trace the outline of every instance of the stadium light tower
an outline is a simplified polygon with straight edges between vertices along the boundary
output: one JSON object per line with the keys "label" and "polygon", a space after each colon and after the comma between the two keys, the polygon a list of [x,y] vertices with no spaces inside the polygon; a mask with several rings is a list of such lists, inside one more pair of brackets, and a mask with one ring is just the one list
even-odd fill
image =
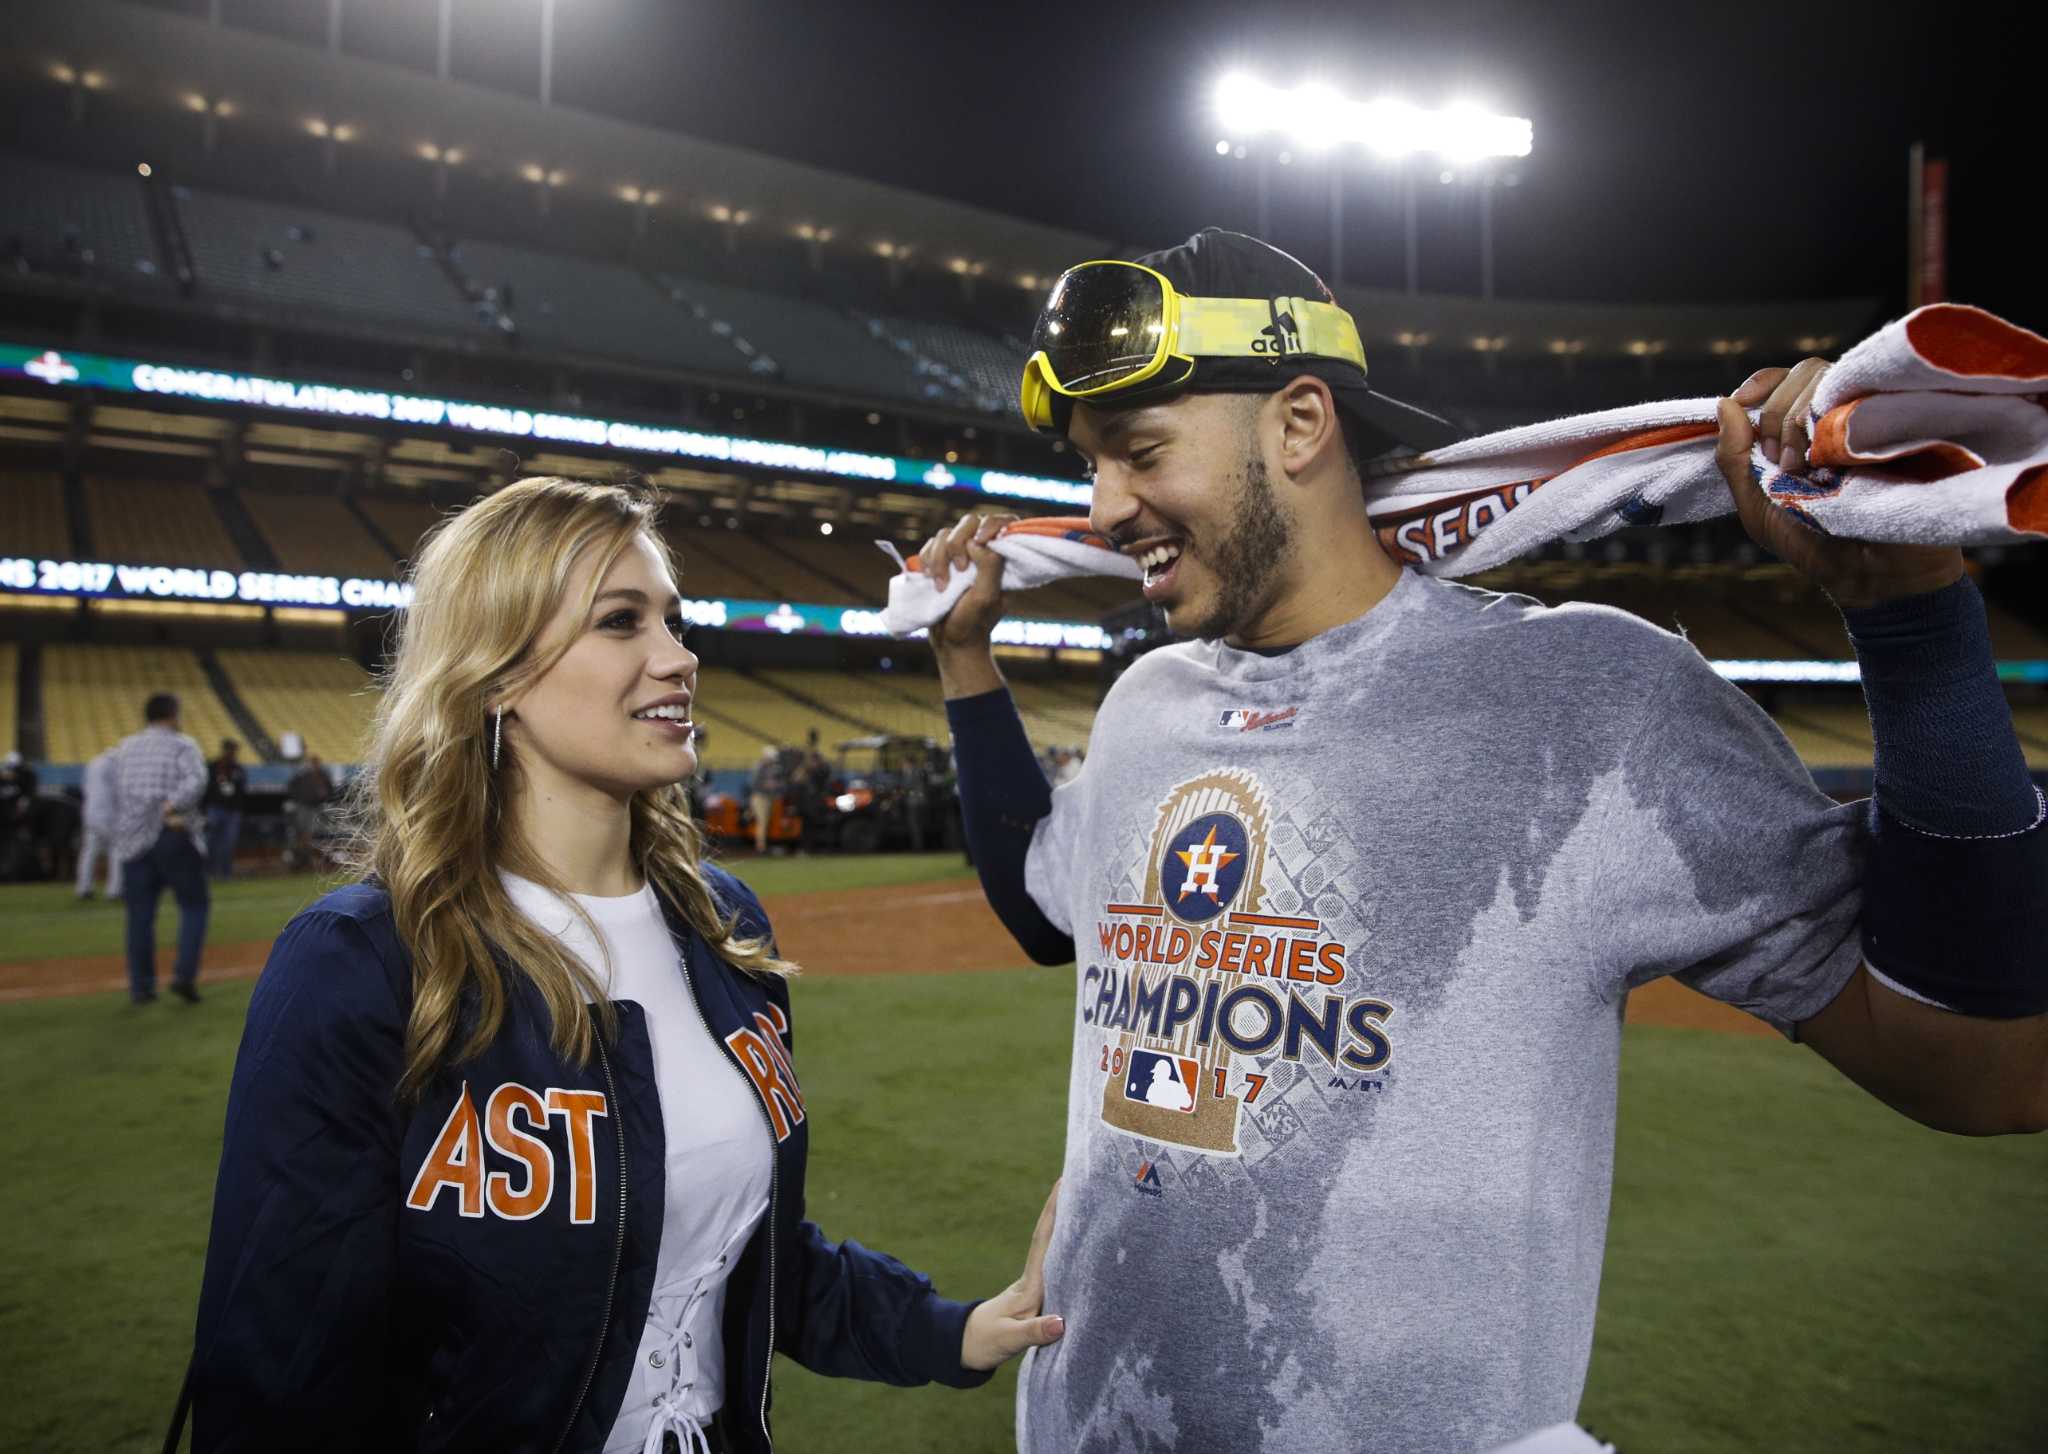
{"label": "stadium light tower", "polygon": [[[1278,134],[1305,154],[1328,154],[1331,169],[1330,216],[1333,273],[1339,269],[1342,246],[1342,206],[1338,153],[1353,146],[1402,166],[1408,292],[1417,292],[1417,258],[1414,181],[1406,161],[1421,154],[1433,155],[1452,167],[1479,164],[1493,159],[1526,157],[1533,151],[1533,126],[1530,119],[1494,114],[1466,102],[1431,111],[1388,97],[1366,103],[1346,98],[1328,84],[1312,81],[1293,87],[1275,87],[1241,71],[1221,77],[1214,90],[1214,116],[1224,132],[1218,155],[1245,154],[1235,143]],[[1483,294],[1492,296],[1491,188],[1483,183],[1480,196]],[[1262,229],[1265,173],[1260,172]]]}
{"label": "stadium light tower", "polygon": [[[541,20],[539,99],[543,106],[552,105],[552,86],[556,0],[540,0]],[[444,81],[452,78],[452,37],[454,0],[438,0],[437,61],[436,70],[437,78]],[[331,0],[336,16],[334,23],[338,35],[340,0]]]}
{"label": "stadium light tower", "polygon": [[555,0],[541,0],[542,26],[540,60],[540,102],[544,107],[552,104],[552,85]]}

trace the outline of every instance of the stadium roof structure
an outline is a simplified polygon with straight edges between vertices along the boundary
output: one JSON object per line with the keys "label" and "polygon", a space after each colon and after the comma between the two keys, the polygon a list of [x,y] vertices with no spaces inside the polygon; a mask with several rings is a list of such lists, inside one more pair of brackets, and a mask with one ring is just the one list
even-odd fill
{"label": "stadium roof structure", "polygon": [[494,169],[515,178],[528,168],[615,196],[622,186],[661,193],[663,207],[723,208],[761,229],[830,228],[837,242],[865,249],[885,242],[942,265],[956,258],[1002,279],[1046,276],[1080,257],[1100,256],[1111,245],[1102,239],[767,156],[356,57],[113,0],[16,0],[8,6],[9,45],[0,56],[0,72],[16,92],[45,88],[55,67],[98,76],[97,92],[160,107],[166,115],[190,109],[189,98],[232,98],[235,124],[302,134],[310,118],[349,128],[348,146],[418,157],[422,145],[460,150],[465,169]]}

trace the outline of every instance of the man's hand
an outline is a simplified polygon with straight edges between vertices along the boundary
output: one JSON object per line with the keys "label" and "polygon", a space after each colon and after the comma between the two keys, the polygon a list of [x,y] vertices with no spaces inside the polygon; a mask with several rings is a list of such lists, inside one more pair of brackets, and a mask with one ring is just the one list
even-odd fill
{"label": "man's hand", "polygon": [[[1790,369],[1770,368],[1758,371],[1719,406],[1719,438],[1715,455],[1746,531],[1755,542],[1819,584],[1840,608],[1857,607],[1940,589],[1963,575],[1963,555],[1957,547],[1873,543],[1825,535],[1794,513],[1771,502],[1751,466],[1751,445],[1761,437],[1766,456],[1788,471],[1804,468],[1810,440],[1808,424],[1813,396],[1828,363],[1811,357]],[[1744,408],[1762,403],[1757,428],[1751,428]]]}
{"label": "man's hand", "polygon": [[974,695],[1000,687],[1003,681],[993,662],[989,638],[1003,614],[1002,558],[987,545],[1005,526],[1020,518],[1011,512],[967,513],[953,528],[935,535],[918,554],[922,568],[935,585],[943,589],[955,571],[971,563],[976,571],[974,583],[943,619],[927,632],[940,670],[944,694],[950,698]]}
{"label": "man's hand", "polygon": [[964,1328],[961,1357],[963,1367],[979,1371],[993,1370],[1026,1348],[1054,1343],[1064,1334],[1064,1320],[1058,1316],[1039,1316],[1044,1296],[1043,1263],[1053,1229],[1058,1186],[1057,1180],[1047,1198],[1031,1240],[1022,1275],[1000,1294],[975,1306]]}
{"label": "man's hand", "polygon": [[165,800],[162,810],[162,821],[165,827],[180,831],[184,830],[187,824],[186,816],[173,802]]}

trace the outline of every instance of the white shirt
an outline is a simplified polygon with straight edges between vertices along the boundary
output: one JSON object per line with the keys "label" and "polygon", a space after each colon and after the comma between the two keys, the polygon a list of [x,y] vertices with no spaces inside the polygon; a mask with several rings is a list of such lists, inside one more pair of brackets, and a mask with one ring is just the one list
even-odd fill
{"label": "white shirt", "polygon": [[86,828],[100,834],[112,834],[116,823],[115,794],[117,748],[108,748],[89,761],[84,776],[83,816]]}
{"label": "white shirt", "polygon": [[721,1406],[724,1374],[721,1322],[729,1270],[767,1211],[773,1167],[773,1148],[753,1091],[713,1040],[686,981],[682,958],[651,884],[626,897],[572,896],[599,928],[610,956],[610,974],[585,925],[552,892],[515,875],[500,876],[520,912],[582,960],[616,1000],[634,1000],[646,1013],[666,1145],[666,1199],[650,1309],[624,1402],[604,1446],[605,1454],[660,1448],[663,1431],[675,1431],[687,1451]]}

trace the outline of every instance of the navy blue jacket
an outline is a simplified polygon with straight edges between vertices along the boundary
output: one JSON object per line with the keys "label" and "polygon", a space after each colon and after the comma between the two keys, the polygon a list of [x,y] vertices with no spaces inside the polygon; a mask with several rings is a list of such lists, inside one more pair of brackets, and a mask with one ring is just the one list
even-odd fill
{"label": "navy blue jacket", "polygon": [[[638,1003],[617,1000],[618,1034],[580,1067],[550,1049],[548,1015],[536,991],[515,973],[503,1031],[477,1060],[446,1068],[415,1103],[397,1102],[413,979],[383,888],[368,882],[335,890],[292,920],[276,943],[253,996],[233,1078],[191,1373],[196,1450],[598,1451],[620,1408],[648,1312],[666,1196],[664,1133],[645,1015]],[[967,1388],[987,1380],[958,1361],[969,1306],[938,1297],[925,1277],[852,1241],[833,1244],[804,1215],[808,1122],[792,1068],[787,986],[733,970],[674,914],[669,914],[706,1027],[757,1093],[776,1152],[769,1214],[732,1270],[723,1323],[726,1385],[719,1425],[730,1450],[768,1452],[771,1353],[776,1350],[817,1372],[909,1386],[934,1381]],[[771,932],[756,897],[734,877],[707,866],[709,886],[749,936]]]}

